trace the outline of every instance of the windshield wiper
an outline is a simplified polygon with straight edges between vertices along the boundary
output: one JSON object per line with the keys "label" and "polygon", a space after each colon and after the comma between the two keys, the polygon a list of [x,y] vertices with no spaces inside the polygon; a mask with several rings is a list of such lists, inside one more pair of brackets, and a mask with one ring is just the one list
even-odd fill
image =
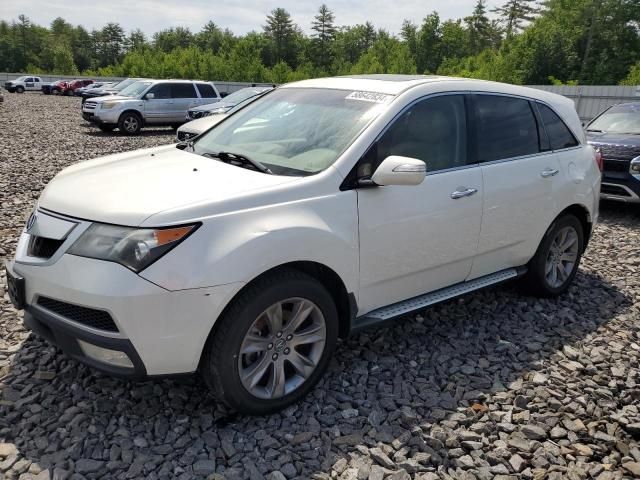
{"label": "windshield wiper", "polygon": [[241,154],[221,151],[222,152],[205,152],[200,155],[211,158],[217,158],[223,162],[238,166],[245,167],[249,166],[260,172],[268,174],[274,174],[270,169],[260,162]]}

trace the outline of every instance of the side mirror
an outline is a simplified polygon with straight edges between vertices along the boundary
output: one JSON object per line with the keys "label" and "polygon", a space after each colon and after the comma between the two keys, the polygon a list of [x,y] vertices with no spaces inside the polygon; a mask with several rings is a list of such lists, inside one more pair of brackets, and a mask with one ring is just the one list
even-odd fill
{"label": "side mirror", "polygon": [[155,98],[155,94],[153,93],[147,93],[145,96],[146,99],[149,100],[153,99]]}
{"label": "side mirror", "polygon": [[426,175],[426,165],[424,161],[413,158],[393,155],[387,157],[378,167],[372,175],[371,180],[377,185],[383,186],[390,185],[418,185],[422,183]]}

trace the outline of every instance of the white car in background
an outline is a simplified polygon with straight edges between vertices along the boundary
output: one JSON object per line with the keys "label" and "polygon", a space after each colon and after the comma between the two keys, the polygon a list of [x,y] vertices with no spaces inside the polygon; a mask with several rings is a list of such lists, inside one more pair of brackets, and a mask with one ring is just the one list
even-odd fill
{"label": "white car in background", "polygon": [[600,172],[594,150],[587,143],[572,101],[548,92],[492,82],[428,76],[374,75],[309,80],[285,85],[256,100],[192,142],[121,153],[79,163],[63,170],[46,186],[18,242],[14,260],[6,264],[9,295],[16,308],[25,308],[24,323],[73,357],[107,373],[133,379],[198,371],[220,401],[242,412],[261,414],[280,409],[305,396],[325,372],[338,339],[352,331],[421,310],[434,303],[518,277],[532,294],[555,297],[569,289],[598,216]]}
{"label": "white car in background", "polygon": [[5,89],[11,93],[23,93],[26,91],[40,91],[42,87],[42,82],[40,77],[36,76],[30,76],[22,76],[10,81],[5,82]]}

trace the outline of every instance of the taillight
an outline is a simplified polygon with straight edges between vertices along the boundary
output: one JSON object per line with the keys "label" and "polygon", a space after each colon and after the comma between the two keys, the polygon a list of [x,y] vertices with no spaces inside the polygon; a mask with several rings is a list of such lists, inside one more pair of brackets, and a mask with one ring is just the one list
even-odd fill
{"label": "taillight", "polygon": [[595,156],[594,158],[600,172],[602,172],[604,168],[604,161],[603,156],[601,151],[599,148],[595,149]]}

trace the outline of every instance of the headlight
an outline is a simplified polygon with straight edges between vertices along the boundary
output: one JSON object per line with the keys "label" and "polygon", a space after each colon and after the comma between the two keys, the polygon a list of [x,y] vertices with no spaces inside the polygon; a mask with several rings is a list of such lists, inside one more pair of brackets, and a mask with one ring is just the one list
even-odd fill
{"label": "headlight", "polygon": [[101,109],[110,109],[115,107],[119,104],[116,102],[103,102],[105,103],[101,103]]}
{"label": "headlight", "polygon": [[75,255],[116,262],[136,272],[140,272],[175,247],[199,226],[198,224],[178,227],[153,229],[124,227],[97,223],[90,226],[71,247],[68,253]]}
{"label": "headlight", "polygon": [[640,157],[636,157],[638,158],[633,159],[630,164],[630,173],[633,175],[640,175]]}

